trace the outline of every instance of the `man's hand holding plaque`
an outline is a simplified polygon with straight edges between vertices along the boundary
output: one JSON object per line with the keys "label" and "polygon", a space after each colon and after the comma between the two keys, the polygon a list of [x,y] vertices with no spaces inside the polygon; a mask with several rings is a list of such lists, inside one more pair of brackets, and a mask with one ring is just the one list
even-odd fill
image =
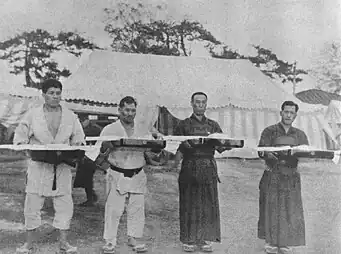
{"label": "man's hand holding plaque", "polygon": [[108,161],[108,157],[111,151],[113,150],[114,146],[113,146],[111,141],[103,141],[101,145],[100,152],[95,161],[95,163],[98,167],[100,169],[106,173],[107,169],[110,167],[110,163]]}
{"label": "man's hand holding plaque", "polygon": [[101,145],[100,152],[102,153],[106,153],[109,151],[107,150],[112,151],[114,147],[111,141],[103,141]]}

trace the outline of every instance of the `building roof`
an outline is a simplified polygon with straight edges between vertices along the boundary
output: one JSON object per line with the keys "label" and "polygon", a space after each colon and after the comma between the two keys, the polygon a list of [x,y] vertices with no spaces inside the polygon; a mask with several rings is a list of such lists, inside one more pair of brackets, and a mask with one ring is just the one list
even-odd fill
{"label": "building roof", "polygon": [[321,104],[325,106],[328,106],[332,100],[341,101],[341,95],[336,94],[334,93],[330,93],[322,90],[316,89],[312,89],[304,91],[303,91],[296,94],[296,97],[302,101],[303,102],[311,104]]}
{"label": "building roof", "polygon": [[[250,109],[263,109],[278,110],[284,100],[292,100],[301,104],[296,97],[286,92],[247,60],[227,60],[208,58],[163,56],[153,55],[120,53],[108,51],[94,51],[84,63],[65,81],[63,90],[64,98],[77,99],[84,99],[92,101],[100,101],[106,103],[118,103],[120,99],[127,95],[134,96],[137,100],[170,108],[188,108],[190,104],[190,98],[193,93],[199,91],[205,92],[209,97],[208,106],[212,108],[231,106]],[[310,105],[299,105],[303,111],[316,111],[317,107]]]}

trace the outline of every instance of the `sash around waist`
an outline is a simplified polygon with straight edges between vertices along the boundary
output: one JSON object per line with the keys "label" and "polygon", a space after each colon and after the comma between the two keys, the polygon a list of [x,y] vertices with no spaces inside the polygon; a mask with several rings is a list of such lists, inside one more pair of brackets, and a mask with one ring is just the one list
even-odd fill
{"label": "sash around waist", "polygon": [[76,165],[76,160],[80,160],[84,156],[85,152],[83,151],[64,151],[59,153],[59,154],[55,151],[31,151],[30,153],[30,157],[32,161],[35,161],[42,162],[54,165],[58,165],[59,164],[64,163],[70,166],[75,167]]}
{"label": "sash around waist", "polygon": [[111,165],[110,164],[110,168],[114,171],[124,174],[125,177],[129,177],[130,178],[139,173],[140,173],[141,170],[142,172],[143,167],[131,169],[125,169],[121,168]]}

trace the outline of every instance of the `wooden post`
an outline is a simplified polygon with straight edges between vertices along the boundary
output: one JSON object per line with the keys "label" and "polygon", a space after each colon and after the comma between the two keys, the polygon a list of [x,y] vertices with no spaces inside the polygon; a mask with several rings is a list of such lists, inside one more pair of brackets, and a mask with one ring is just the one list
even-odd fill
{"label": "wooden post", "polygon": [[296,60],[294,63],[294,67],[292,68],[294,68],[293,73],[294,74],[293,77],[294,75],[293,82],[293,95],[295,95],[296,91],[296,62],[297,64]]}

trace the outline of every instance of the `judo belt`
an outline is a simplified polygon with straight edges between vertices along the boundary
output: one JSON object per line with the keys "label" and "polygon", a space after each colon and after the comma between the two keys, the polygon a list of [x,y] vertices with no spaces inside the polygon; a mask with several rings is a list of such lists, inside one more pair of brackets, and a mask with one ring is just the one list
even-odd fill
{"label": "judo belt", "polygon": [[132,169],[124,169],[116,167],[117,166],[110,165],[110,168],[114,171],[124,174],[124,177],[128,177],[131,178],[135,175],[139,173],[143,168],[143,167]]}
{"label": "judo belt", "polygon": [[56,183],[57,179],[56,174],[57,166],[60,164],[64,163],[72,167],[76,167],[77,163],[77,160],[79,160],[84,157],[85,151],[80,150],[75,151],[32,151],[30,152],[30,156],[33,161],[44,162],[44,163],[53,164],[54,176],[52,190],[56,190],[57,188],[56,189],[57,184]]}

